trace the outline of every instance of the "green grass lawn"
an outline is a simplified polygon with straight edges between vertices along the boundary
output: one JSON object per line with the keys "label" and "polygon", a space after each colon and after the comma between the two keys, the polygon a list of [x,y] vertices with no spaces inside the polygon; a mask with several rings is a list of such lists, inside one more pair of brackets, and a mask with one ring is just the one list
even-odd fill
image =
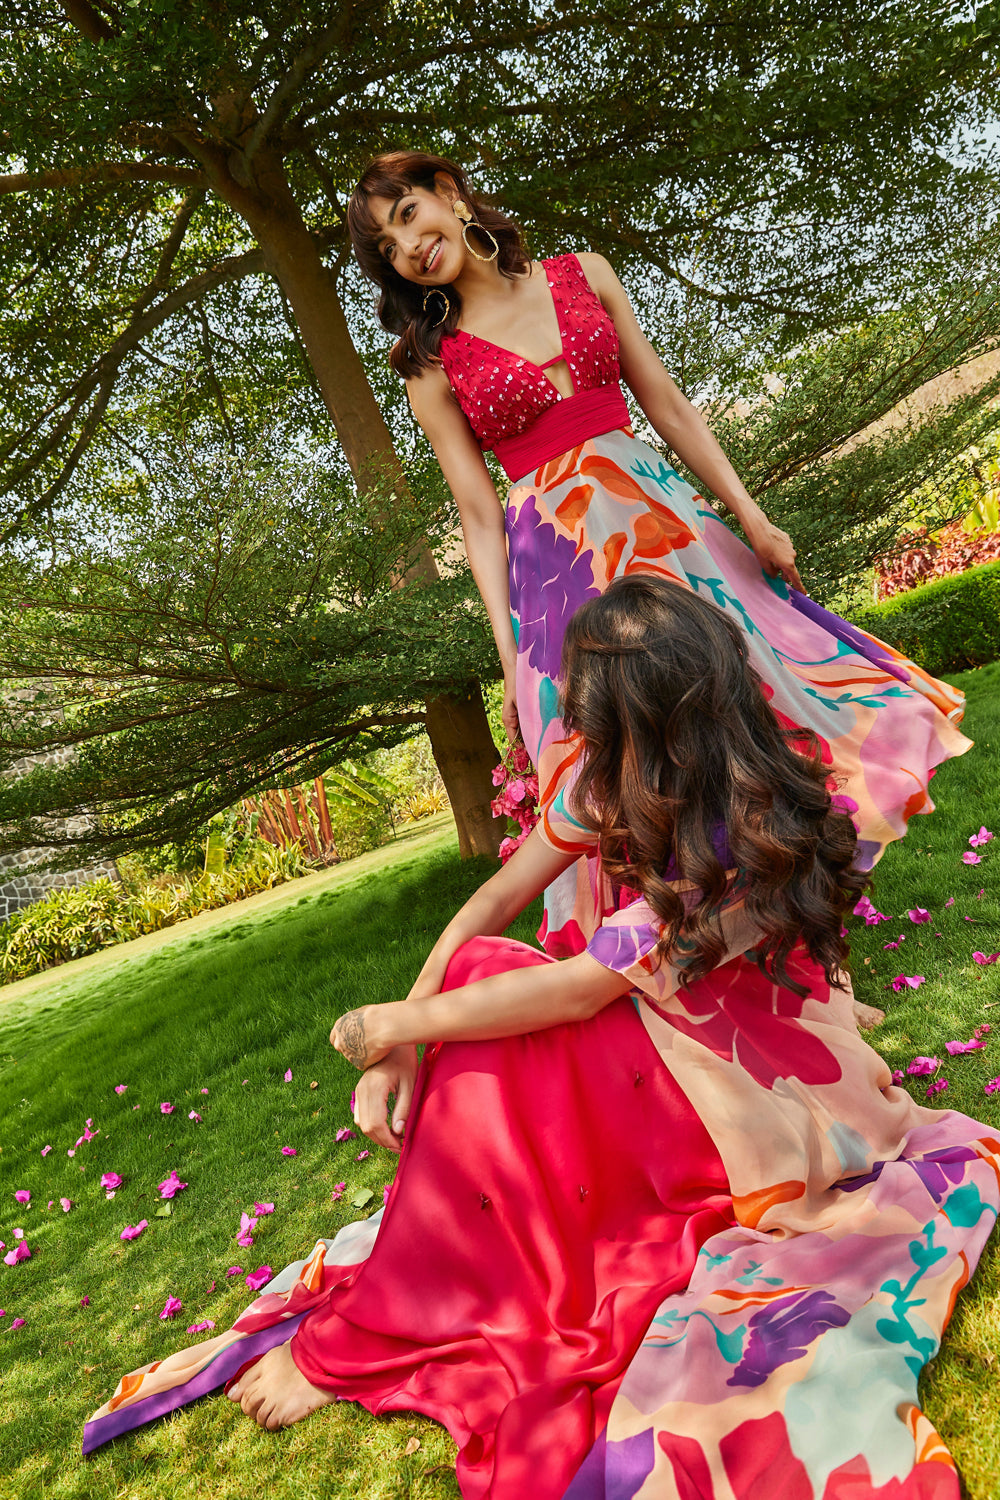
{"label": "green grass lawn", "polygon": [[[0,1273],[0,1495],[150,1500],[210,1493],[213,1499],[267,1491],[277,1500],[457,1497],[450,1439],[420,1416],[374,1419],[346,1402],[283,1434],[261,1432],[224,1399],[210,1399],[81,1459],[82,1422],[110,1393],[121,1373],[186,1343],[186,1326],[210,1318],[223,1329],[252,1298],[241,1277],[226,1278],[229,1266],[279,1268],[379,1202],[396,1160],[358,1138],[336,1143],[356,1075],[325,1040],[336,1014],[354,1005],[402,995],[442,925],[490,867],[458,863],[453,840],[438,828],[326,875],[314,877],[196,925],[109,951],[0,992],[0,1237],[11,1250],[16,1226],[24,1227],[33,1258]],[[869,927],[853,921],[856,992],[888,1013],[873,1039],[894,1067],[904,1068],[916,1054],[940,1055],[950,1087],[933,1104],[961,1108],[1000,1129],[1000,1094],[984,1095],[984,1083],[1000,1073],[1000,966],[977,966],[971,952],[1000,950],[1000,913],[994,868],[1000,860],[1000,803],[995,750],[1000,737],[1000,666],[956,678],[970,694],[969,728],[978,748],[935,778],[936,816],[916,819],[907,840],[891,849],[878,869],[872,900],[893,921]],[[998,1254],[994,1248],[960,1303],[945,1348],[924,1382],[925,1405],[958,1458],[972,1500],[992,1500],[1000,1464],[1000,1415],[993,1382],[1000,1345]],[[236,1246],[240,1215],[258,1201],[275,1203],[274,1214],[260,1219],[251,1250]],[[968,1039],[982,1022],[997,1027],[984,1050],[948,1059],[945,1042]],[[163,1218],[156,1186],[173,1168],[188,1185]],[[982,823],[999,834],[970,868],[960,858]],[[926,977],[921,987],[893,993],[888,982],[897,974]],[[180,1298],[184,1309],[171,1323],[158,1318],[168,1295]],[[99,1183],[106,1171],[125,1179],[110,1201]],[[120,1231],[147,1218],[142,1237],[123,1244]],[[365,1210],[351,1205],[351,1197],[367,1188],[375,1197]],[[528,938],[538,915],[531,912],[513,931]],[[922,906],[932,922],[916,925],[904,914]],[[89,1117],[97,1134],[74,1149]],[[31,1190],[30,1207],[15,1204],[17,1189]],[[343,1180],[349,1191],[335,1204],[330,1190]],[[922,1103],[926,1078],[907,1083]]]}

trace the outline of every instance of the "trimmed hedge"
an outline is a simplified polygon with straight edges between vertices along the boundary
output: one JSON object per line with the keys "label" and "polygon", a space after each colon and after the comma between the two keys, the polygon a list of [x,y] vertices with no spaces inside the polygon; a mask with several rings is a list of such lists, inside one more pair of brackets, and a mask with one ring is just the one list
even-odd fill
{"label": "trimmed hedge", "polygon": [[1000,562],[992,562],[922,585],[869,608],[852,612],[852,620],[859,628],[894,647],[932,675],[964,670],[1000,659]]}

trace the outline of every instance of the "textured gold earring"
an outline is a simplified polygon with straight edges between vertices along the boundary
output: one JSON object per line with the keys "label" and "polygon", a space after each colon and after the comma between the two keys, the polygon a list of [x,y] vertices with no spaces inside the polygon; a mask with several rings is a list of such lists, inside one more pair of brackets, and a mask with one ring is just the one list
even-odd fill
{"label": "textured gold earring", "polygon": [[[500,249],[499,243],[490,231],[474,219],[472,212],[462,199],[457,199],[453,206],[453,211],[463,224],[462,237],[467,249],[475,258],[485,262],[492,262],[498,257]],[[470,241],[468,234],[469,228],[474,228],[491,241],[493,248],[492,254],[488,255],[481,254]]]}
{"label": "textured gold earring", "polygon": [[442,298],[444,305],[444,310],[440,318],[430,325],[433,327],[440,326],[446,319],[450,310],[450,302],[445,292],[440,288],[429,288],[423,298],[423,310],[427,312],[429,299],[436,295]]}

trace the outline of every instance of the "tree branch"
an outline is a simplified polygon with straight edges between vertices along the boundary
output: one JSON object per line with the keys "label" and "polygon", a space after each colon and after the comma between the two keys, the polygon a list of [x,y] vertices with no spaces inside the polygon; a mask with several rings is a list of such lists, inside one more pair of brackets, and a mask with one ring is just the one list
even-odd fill
{"label": "tree branch", "polygon": [[111,40],[116,36],[116,32],[102,16],[85,0],[62,0],[62,9],[66,17],[88,41],[97,42]]}
{"label": "tree branch", "polygon": [[39,188],[71,187],[93,182],[139,181],[163,182],[180,185],[209,185],[205,174],[192,168],[175,167],[165,163],[137,162],[107,162],[88,167],[58,168],[36,174],[16,174],[0,175],[0,194],[28,191]]}

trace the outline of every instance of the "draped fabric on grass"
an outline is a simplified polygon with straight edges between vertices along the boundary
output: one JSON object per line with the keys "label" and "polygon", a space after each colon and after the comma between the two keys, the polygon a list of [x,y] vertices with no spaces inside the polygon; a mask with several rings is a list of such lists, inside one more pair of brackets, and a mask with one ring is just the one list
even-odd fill
{"label": "draped fabric on grass", "polygon": [[[310,1380],[375,1412],[414,1409],[444,1422],[459,1444],[458,1475],[465,1500],[679,1500],[757,1500],[767,1493],[803,1500],[959,1500],[958,1478],[945,1448],[917,1404],[917,1379],[974,1267],[1000,1206],[1000,1143],[972,1119],[916,1106],[853,1027],[850,994],[832,989],[802,952],[789,961],[808,996],[777,988],[739,948],[746,936],[738,898],[723,917],[733,957],[686,992],[674,966],[651,966],[656,918],[640,900],[606,920],[590,944],[593,956],[637,985],[592,1021],[504,1041],[446,1044],[427,1050],[396,1182],[376,1237],[374,1218],[339,1235],[327,1253],[283,1274],[231,1331],[126,1379],[87,1427],[88,1449],[231,1378],[261,1351],[253,1338],[291,1339],[293,1358]],[[450,986],[546,958],[512,940],[484,938],[465,945],[448,970]]]}
{"label": "draped fabric on grass", "polygon": [[[671,578],[724,610],[744,632],[752,661],[775,711],[785,723],[814,730],[858,827],[862,866],[871,867],[889,842],[904,835],[910,815],[933,810],[927,789],[933,767],[970,746],[957,728],[963,697],[886,646],[762,572],[752,552],[655,451],[622,430],[585,441],[511,486],[507,506],[511,609],[517,643],[517,705],[525,745],[538,768],[543,808],[565,790],[577,749],[563,735],[557,682],[565,627],[579,605],[602,592],[613,578],[644,571]],[[557,957],[581,951],[594,929],[594,867],[582,861],[548,888],[540,940]]]}

